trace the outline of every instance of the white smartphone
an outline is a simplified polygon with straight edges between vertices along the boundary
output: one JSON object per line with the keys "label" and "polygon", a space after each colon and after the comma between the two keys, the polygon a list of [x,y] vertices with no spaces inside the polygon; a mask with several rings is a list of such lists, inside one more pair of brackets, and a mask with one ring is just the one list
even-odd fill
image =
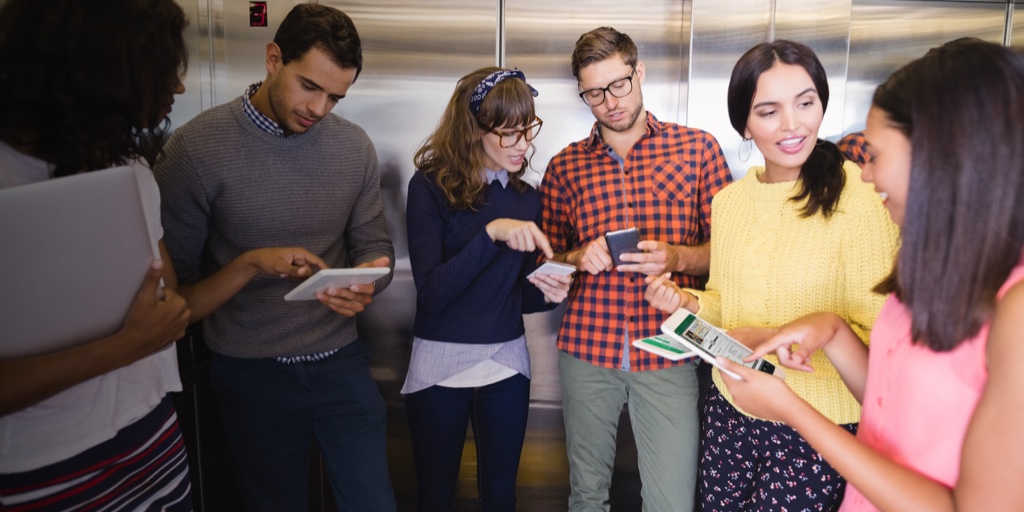
{"label": "white smartphone", "polygon": [[536,274],[572,275],[577,270],[575,266],[564,263],[550,261],[546,261],[527,276],[528,278],[532,277]]}
{"label": "white smartphone", "polygon": [[747,367],[782,378],[784,378],[784,372],[781,368],[761,358],[751,362],[747,362],[742,359],[752,354],[752,350],[682,307],[671,315],[661,326],[662,332],[694,351],[703,360],[717,367],[724,373],[737,380],[741,380],[740,375],[722,368],[715,359],[717,355]]}

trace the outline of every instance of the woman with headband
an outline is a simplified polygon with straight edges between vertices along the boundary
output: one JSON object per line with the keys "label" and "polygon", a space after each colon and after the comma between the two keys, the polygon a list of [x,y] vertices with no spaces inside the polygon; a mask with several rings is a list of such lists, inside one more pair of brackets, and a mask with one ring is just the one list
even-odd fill
{"label": "woman with headband", "polygon": [[472,425],[476,445],[479,499],[485,511],[514,511],[516,477],[526,428],[530,387],[530,366],[522,314],[544,310],[564,300],[569,289],[570,277],[540,274],[527,278],[536,266],[539,251],[549,258],[553,255],[548,241],[535,222],[541,213],[538,193],[521,178],[529,163],[528,153],[543,121],[536,116],[533,98],[536,94],[521,71],[490,67],[472,72],[460,79],[437,127],[413,157],[418,170],[409,182],[407,209],[409,253],[417,294],[412,354],[404,390],[418,482],[418,512],[452,511],[467,423]]}

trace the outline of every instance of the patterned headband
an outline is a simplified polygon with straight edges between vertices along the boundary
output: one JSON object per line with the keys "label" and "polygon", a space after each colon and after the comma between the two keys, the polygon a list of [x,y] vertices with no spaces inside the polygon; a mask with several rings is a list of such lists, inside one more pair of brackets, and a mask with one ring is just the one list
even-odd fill
{"label": "patterned headband", "polygon": [[[471,110],[474,115],[479,113],[484,98],[497,84],[510,77],[519,78],[525,82],[525,74],[517,68],[511,71],[507,70],[500,70],[492,73],[482,80],[476,87],[470,98],[469,105]],[[539,94],[537,90],[527,84],[531,92],[532,96],[536,97]]]}

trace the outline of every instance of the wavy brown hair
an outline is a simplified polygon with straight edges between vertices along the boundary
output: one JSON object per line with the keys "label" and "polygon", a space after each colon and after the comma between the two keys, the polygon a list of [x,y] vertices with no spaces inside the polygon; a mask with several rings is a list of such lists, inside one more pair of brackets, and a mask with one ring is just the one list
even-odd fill
{"label": "wavy brown hair", "polygon": [[5,0],[0,7],[0,140],[55,165],[55,177],[126,163],[129,159],[152,154],[150,143],[161,140],[169,125],[162,111],[172,98],[187,64],[187,52],[182,32],[187,23],[183,10],[172,0]]}
{"label": "wavy brown hair", "polygon": [[[414,164],[416,168],[431,176],[442,190],[452,207],[456,209],[475,209],[482,199],[486,183],[481,175],[483,167],[483,150],[480,139],[486,128],[525,126],[532,124],[536,116],[532,92],[526,82],[517,78],[508,78],[498,83],[483,99],[479,113],[474,115],[470,108],[470,98],[477,86],[490,74],[503,69],[498,67],[485,67],[472,72],[460,79],[436,128],[414,155]],[[510,183],[515,190],[522,191],[528,186],[519,173],[509,173]],[[530,167],[528,154],[524,159],[522,170]]]}
{"label": "wavy brown hair", "polygon": [[895,72],[874,92],[873,105],[884,113],[887,121],[909,139],[912,153],[908,196],[896,265],[892,273],[875,291],[894,294],[910,310],[913,341],[937,351],[950,351],[975,334],[992,318],[997,293],[1020,259],[1024,245],[1024,155],[1024,53],[975,39],[961,39],[936,48]]}

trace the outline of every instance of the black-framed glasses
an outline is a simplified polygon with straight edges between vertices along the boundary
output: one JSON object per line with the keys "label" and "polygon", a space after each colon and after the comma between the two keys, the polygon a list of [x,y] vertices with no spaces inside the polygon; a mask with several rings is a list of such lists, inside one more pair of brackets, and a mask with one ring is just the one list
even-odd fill
{"label": "black-framed glasses", "polygon": [[594,107],[602,104],[606,98],[606,92],[616,98],[621,98],[630,94],[632,90],[632,79],[637,68],[633,67],[629,75],[620,79],[614,81],[607,86],[603,88],[588,89],[579,93],[580,98],[589,106]]}
{"label": "black-framed glasses", "polygon": [[499,136],[499,145],[503,148],[510,148],[516,145],[525,137],[527,142],[531,142],[538,134],[541,129],[543,122],[541,118],[535,116],[535,122],[519,130],[500,130],[490,127],[483,127],[489,132]]}

